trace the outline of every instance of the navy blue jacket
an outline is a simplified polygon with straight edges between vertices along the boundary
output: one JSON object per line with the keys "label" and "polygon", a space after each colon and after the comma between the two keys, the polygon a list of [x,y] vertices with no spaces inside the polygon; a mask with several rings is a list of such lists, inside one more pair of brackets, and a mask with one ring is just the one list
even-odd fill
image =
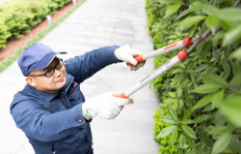
{"label": "navy blue jacket", "polygon": [[65,67],[67,72],[66,83],[64,87],[59,92],[54,94],[41,92],[32,87],[27,84],[24,89],[16,94],[10,107],[10,111],[17,126],[19,128],[25,133],[33,147],[36,154],[59,154],[92,154],[92,137],[90,125],[90,121],[88,121],[83,117],[82,110],[82,103],[86,101],[80,89],[79,84],[101,69],[108,65],[115,63],[120,62],[114,55],[114,50],[119,46],[112,46],[110,47],[104,47],[88,52],[81,56],[77,56],[66,61]]}

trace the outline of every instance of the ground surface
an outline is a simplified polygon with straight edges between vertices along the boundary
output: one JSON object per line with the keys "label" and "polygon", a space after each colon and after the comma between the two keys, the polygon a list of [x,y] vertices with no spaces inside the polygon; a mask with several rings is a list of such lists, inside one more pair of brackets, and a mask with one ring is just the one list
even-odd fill
{"label": "ground surface", "polygon": [[[145,6],[145,0],[88,0],[78,9],[43,39],[39,42],[49,45],[56,51],[68,51],[69,54],[63,58],[71,57],[82,54],[95,48],[110,45],[123,45],[127,43],[136,48],[145,52],[151,52],[153,49],[152,41],[145,26],[147,22],[144,6]],[[95,154],[153,154],[157,153],[159,146],[153,139],[153,128],[154,126],[153,117],[155,110],[159,108],[158,98],[153,89],[149,89],[148,85],[143,88],[131,96],[134,100],[136,104],[127,106],[116,119],[108,121],[97,118],[93,120],[91,124],[92,128]],[[34,154],[32,148],[22,131],[16,128],[15,124],[9,112],[9,107],[14,94],[23,88],[25,84],[24,78],[21,74],[16,62],[6,70],[0,74],[0,95],[1,99],[0,106],[0,154]],[[107,67],[102,70],[81,84],[81,89],[87,99],[102,93],[111,91],[122,92],[129,88],[152,72],[153,64],[153,59],[149,59],[146,64],[145,67],[135,72],[130,72],[124,63],[116,64]]]}

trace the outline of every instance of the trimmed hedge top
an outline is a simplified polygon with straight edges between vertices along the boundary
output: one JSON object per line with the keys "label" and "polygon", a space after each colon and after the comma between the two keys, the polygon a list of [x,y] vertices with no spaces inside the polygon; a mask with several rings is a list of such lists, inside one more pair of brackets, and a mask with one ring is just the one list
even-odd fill
{"label": "trimmed hedge top", "polygon": [[10,65],[15,61],[17,60],[20,55],[25,49],[25,48],[30,46],[31,45],[36,43],[44,37],[49,32],[56,27],[65,19],[79,7],[87,0],[82,0],[82,1],[76,4],[73,9],[72,9],[67,13],[59,18],[55,21],[49,26],[44,30],[36,35],[36,36],[29,41],[27,43],[24,47],[20,48],[19,49],[15,51],[15,53],[8,57],[7,58],[7,59],[0,63],[0,74],[3,71]]}
{"label": "trimmed hedge top", "polygon": [[18,38],[22,37],[24,33],[28,32],[35,26],[43,20],[48,15],[52,15],[55,11],[71,1],[72,0],[50,0],[52,1],[44,0],[19,0],[15,1],[9,1],[5,2],[1,7],[0,5],[0,48],[2,48],[6,47],[6,43],[8,38],[13,37],[11,36]]}

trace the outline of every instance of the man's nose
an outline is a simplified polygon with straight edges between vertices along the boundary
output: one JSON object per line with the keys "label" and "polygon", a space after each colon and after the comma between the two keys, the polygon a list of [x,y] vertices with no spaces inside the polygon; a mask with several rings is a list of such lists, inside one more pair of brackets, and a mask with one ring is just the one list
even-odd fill
{"label": "man's nose", "polygon": [[61,71],[56,69],[55,68],[55,73],[54,74],[56,78],[61,76]]}

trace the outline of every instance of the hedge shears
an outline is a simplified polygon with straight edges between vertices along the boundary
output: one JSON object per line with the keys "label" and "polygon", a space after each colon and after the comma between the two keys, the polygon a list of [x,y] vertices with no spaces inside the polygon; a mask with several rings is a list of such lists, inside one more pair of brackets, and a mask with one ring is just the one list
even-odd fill
{"label": "hedge shears", "polygon": [[[189,37],[188,37],[178,42],[166,46],[152,52],[147,53],[140,56],[135,57],[138,63],[141,62],[148,60],[150,58],[166,53],[170,52],[179,48],[183,47],[184,49],[179,52],[178,54],[161,66],[156,70],[154,72],[147,76],[139,82],[118,96],[118,97],[123,98],[127,98],[140,89],[151,81],[153,80],[162,74],[167,71],[175,65],[180,62],[185,60],[193,49],[194,49],[196,45],[203,41],[207,38],[212,35],[212,31],[210,29],[206,31],[200,36],[194,37],[195,38]],[[216,32],[220,30],[222,26],[218,26],[218,29],[217,27]],[[127,63],[128,66],[131,64]]]}

